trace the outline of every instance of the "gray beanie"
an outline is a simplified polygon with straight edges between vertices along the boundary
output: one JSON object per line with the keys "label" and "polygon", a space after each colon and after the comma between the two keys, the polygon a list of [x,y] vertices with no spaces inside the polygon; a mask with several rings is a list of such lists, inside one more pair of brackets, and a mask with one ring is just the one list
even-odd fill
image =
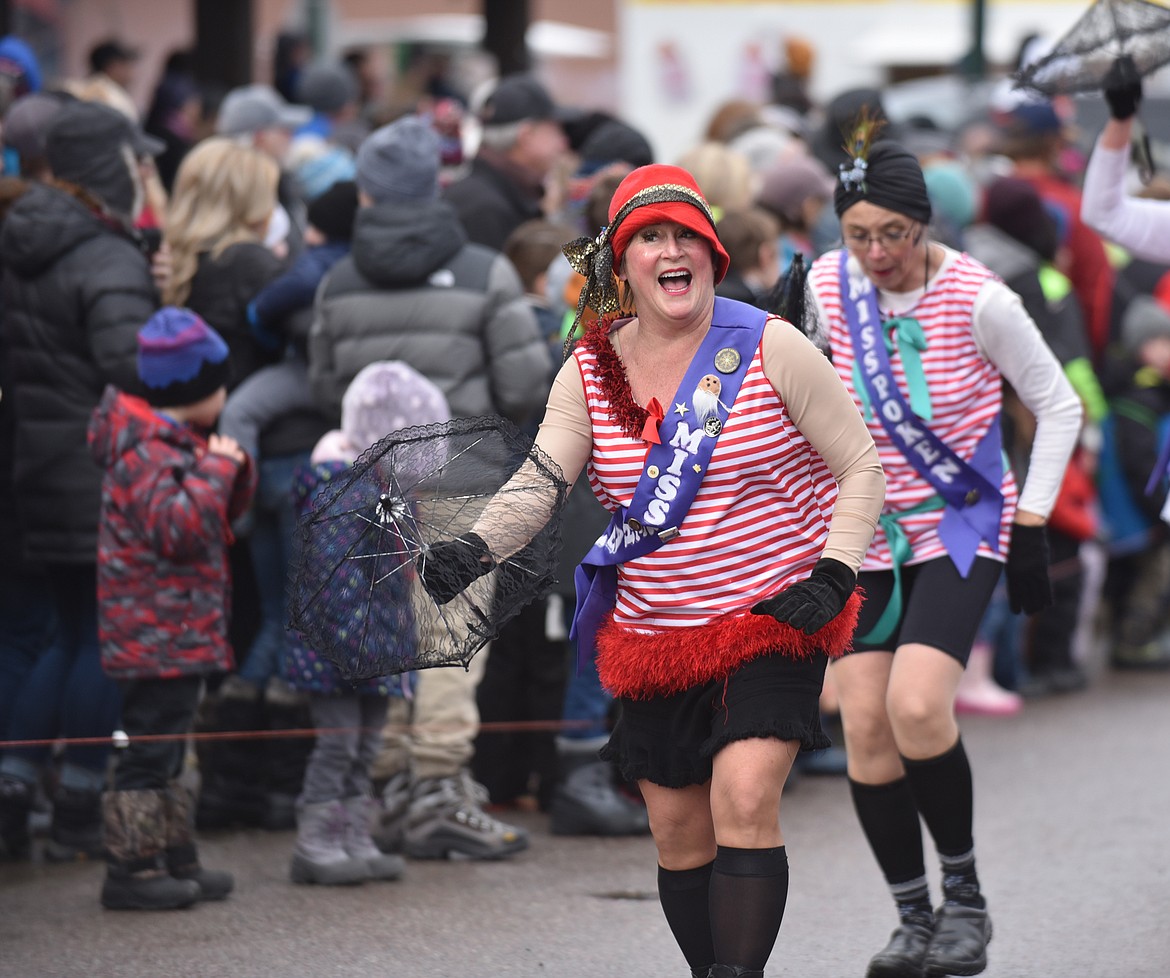
{"label": "gray beanie", "polygon": [[417,116],[409,115],[376,130],[362,142],[357,155],[356,181],[359,189],[376,202],[390,201],[408,203],[433,200],[437,196],[440,155],[438,136],[431,126]]}
{"label": "gray beanie", "polygon": [[1128,303],[1121,322],[1121,338],[1125,349],[1132,353],[1137,353],[1146,341],[1160,337],[1170,337],[1170,312],[1159,302],[1149,295],[1137,295]]}
{"label": "gray beanie", "polygon": [[346,105],[357,101],[359,97],[358,85],[352,73],[342,64],[317,63],[306,68],[297,86],[297,95],[300,101],[311,108],[315,112],[325,114],[337,112]]}

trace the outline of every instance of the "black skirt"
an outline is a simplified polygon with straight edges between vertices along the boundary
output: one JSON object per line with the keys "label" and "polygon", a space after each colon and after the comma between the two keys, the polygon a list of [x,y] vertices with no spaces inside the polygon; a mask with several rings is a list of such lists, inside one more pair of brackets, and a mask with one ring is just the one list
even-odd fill
{"label": "black skirt", "polygon": [[799,742],[801,750],[821,750],[832,744],[821,728],[819,702],[827,660],[825,655],[799,659],[773,652],[748,661],[725,680],[708,682],[671,695],[634,700],[621,697],[619,718],[601,757],[616,762],[624,778],[631,781],[644,779],[664,787],[679,788],[707,782],[712,775],[712,758],[722,747],[736,740],[766,738]]}

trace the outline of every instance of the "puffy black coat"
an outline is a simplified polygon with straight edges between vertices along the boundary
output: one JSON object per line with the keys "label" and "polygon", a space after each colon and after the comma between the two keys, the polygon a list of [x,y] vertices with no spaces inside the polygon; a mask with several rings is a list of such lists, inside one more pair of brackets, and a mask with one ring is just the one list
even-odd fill
{"label": "puffy black coat", "polygon": [[21,521],[26,557],[52,563],[95,563],[102,473],[87,449],[86,434],[91,414],[108,383],[133,393],[139,390],[136,365],[138,331],[159,305],[146,254],[136,240],[62,190],[37,184],[13,205],[0,233],[0,263],[2,267],[3,347],[8,358],[7,369],[16,418],[13,486]]}

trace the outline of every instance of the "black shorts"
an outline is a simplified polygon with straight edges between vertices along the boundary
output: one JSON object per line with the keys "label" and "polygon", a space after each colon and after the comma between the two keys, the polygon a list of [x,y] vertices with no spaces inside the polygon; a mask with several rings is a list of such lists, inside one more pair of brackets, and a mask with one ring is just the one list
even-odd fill
{"label": "black shorts", "polygon": [[944,556],[923,563],[905,566],[902,570],[902,615],[888,639],[878,643],[865,643],[859,639],[871,630],[885,610],[893,590],[894,576],[892,571],[861,572],[858,577],[858,586],[864,589],[865,599],[859,617],[852,652],[889,651],[902,645],[916,643],[937,648],[965,665],[985,612],[1004,565],[990,558],[977,557],[966,578],[961,577],[951,558]]}
{"label": "black shorts", "polygon": [[802,750],[821,750],[832,744],[821,729],[819,702],[827,659],[823,654],[800,660],[774,652],[749,660],[724,681],[714,681],[670,695],[636,700],[619,698],[620,714],[609,741],[600,754],[603,758],[616,761],[624,778],[633,781],[644,779],[674,789],[707,782],[712,775],[712,758],[724,745],[739,740],[760,737],[799,741]]}

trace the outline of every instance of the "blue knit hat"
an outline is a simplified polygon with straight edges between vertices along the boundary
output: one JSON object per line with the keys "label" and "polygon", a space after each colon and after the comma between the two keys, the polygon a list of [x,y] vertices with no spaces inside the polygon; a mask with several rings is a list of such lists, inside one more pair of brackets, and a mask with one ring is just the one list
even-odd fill
{"label": "blue knit hat", "polygon": [[189,309],[163,306],[138,332],[138,373],[143,385],[145,399],[154,406],[179,407],[197,403],[226,385],[230,376],[229,349],[222,337],[200,317]]}

